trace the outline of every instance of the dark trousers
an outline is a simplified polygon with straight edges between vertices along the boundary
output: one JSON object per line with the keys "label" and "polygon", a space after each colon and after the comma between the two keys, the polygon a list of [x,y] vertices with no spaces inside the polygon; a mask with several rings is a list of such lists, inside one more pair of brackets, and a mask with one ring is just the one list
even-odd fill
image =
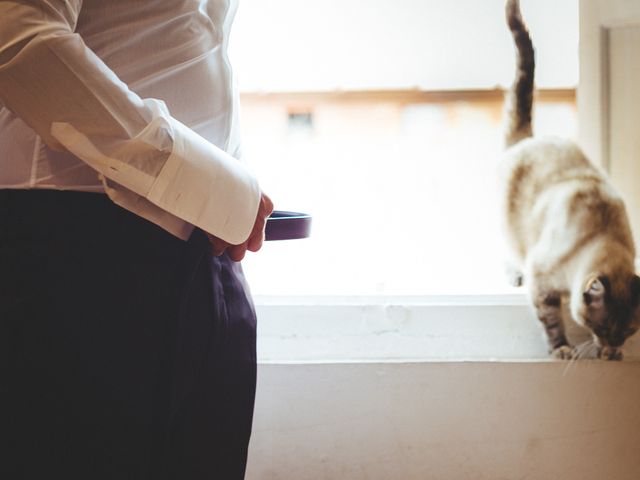
{"label": "dark trousers", "polygon": [[210,479],[234,480],[243,478],[252,419],[256,382],[255,315],[239,266],[226,257],[212,257],[206,236],[197,229],[187,243],[111,203],[105,195],[77,192],[0,190],[0,425],[0,478],[13,479]]}

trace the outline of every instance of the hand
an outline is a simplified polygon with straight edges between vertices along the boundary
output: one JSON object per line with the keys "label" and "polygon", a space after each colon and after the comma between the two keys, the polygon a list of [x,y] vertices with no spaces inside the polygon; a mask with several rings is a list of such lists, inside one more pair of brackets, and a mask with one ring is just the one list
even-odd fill
{"label": "hand", "polygon": [[239,245],[232,245],[217,237],[211,234],[207,233],[209,239],[212,247],[212,252],[214,256],[219,256],[226,252],[233,261],[240,262],[244,257],[247,250],[257,252],[262,246],[264,239],[264,233],[266,224],[266,220],[273,211],[274,206],[271,200],[266,194],[262,193],[257,214],[253,228],[247,240],[243,243]]}

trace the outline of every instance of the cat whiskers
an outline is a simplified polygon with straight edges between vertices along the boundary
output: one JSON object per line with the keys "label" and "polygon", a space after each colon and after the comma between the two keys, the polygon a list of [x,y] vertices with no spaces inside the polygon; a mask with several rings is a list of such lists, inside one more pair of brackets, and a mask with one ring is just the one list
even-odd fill
{"label": "cat whiskers", "polygon": [[575,350],[577,351],[577,360],[582,359],[597,359],[600,351],[600,347],[592,340],[589,340],[577,346]]}
{"label": "cat whiskers", "polygon": [[592,341],[590,340],[574,347],[572,357],[568,362],[563,372],[564,377],[576,364],[577,366],[577,361],[586,360],[597,359],[599,353],[600,347]]}

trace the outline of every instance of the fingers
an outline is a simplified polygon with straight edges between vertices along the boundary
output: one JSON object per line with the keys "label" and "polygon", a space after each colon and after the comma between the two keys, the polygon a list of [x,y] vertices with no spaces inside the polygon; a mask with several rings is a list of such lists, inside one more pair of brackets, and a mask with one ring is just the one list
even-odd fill
{"label": "fingers", "polygon": [[217,246],[212,244],[212,255],[217,257],[223,255],[225,252],[227,247],[225,246]]}
{"label": "fingers", "polygon": [[252,252],[256,252],[259,251],[263,244],[265,236],[264,232],[264,228],[255,233],[256,234],[250,237],[248,241],[247,249]]}
{"label": "fingers", "polygon": [[212,255],[217,257],[222,255],[225,253],[234,261],[238,262],[243,259],[247,250],[247,242],[240,245],[232,245],[214,236],[210,235],[209,238],[211,245],[212,251]]}
{"label": "fingers", "polygon": [[246,253],[247,249],[247,242],[240,245],[232,245],[227,248],[227,254],[233,261],[237,262],[241,261],[244,257]]}
{"label": "fingers", "polygon": [[267,219],[273,211],[274,206],[271,200],[266,194],[262,193],[257,215],[250,236],[243,244],[237,245],[232,245],[211,234],[207,233],[212,249],[213,256],[220,256],[226,252],[229,257],[234,261],[239,262],[244,258],[247,250],[254,252],[259,251],[263,244],[265,236],[265,228]]}
{"label": "fingers", "polygon": [[265,228],[267,219],[273,211],[274,207],[273,203],[269,197],[263,193],[262,194],[258,211],[255,223],[248,241],[247,247],[250,251],[255,252],[259,251],[263,244],[265,236]]}
{"label": "fingers", "polygon": [[262,246],[265,236],[266,217],[258,217],[255,224],[250,236],[247,242],[248,244],[248,249],[253,252],[257,252]]}
{"label": "fingers", "polygon": [[265,194],[263,192],[262,195],[260,205],[260,212],[265,219],[272,213],[274,209],[274,205],[270,198]]}
{"label": "fingers", "polygon": [[221,256],[226,250],[230,245],[226,242],[215,236],[207,233],[208,238],[212,248],[212,255],[217,256]]}

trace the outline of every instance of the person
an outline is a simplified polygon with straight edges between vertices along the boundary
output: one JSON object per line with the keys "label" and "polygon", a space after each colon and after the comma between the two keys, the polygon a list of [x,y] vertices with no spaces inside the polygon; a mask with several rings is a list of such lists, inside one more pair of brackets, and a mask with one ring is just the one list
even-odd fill
{"label": "person", "polygon": [[13,0],[0,2],[0,340],[2,355],[0,477],[8,479],[239,479],[244,477],[256,385],[255,313],[239,262],[247,251],[258,251],[263,243],[265,223],[274,206],[251,173],[239,162],[238,103],[226,50],[235,9],[232,0]]}

